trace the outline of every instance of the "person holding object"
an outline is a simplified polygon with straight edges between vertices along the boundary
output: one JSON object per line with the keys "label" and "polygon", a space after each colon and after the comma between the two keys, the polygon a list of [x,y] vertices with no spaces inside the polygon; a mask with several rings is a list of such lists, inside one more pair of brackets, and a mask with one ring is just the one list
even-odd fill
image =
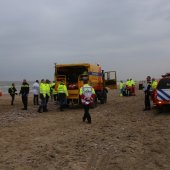
{"label": "person holding object", "polygon": [[84,83],[83,87],[80,88],[80,96],[81,100],[84,110],[84,115],[82,119],[84,123],[85,122],[87,118],[88,123],[91,123],[91,117],[89,112],[90,106],[94,104],[94,99],[96,95],[94,90],[88,83],[88,78],[86,77],[83,78],[83,83]]}

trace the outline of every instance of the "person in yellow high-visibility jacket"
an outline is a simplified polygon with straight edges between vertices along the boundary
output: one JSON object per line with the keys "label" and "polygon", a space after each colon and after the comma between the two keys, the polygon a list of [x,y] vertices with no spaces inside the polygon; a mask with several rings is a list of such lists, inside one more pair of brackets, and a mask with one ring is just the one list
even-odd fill
{"label": "person in yellow high-visibility jacket", "polygon": [[135,81],[132,79],[130,79],[131,85],[131,91],[130,89],[131,93],[131,96],[135,96]]}
{"label": "person in yellow high-visibility jacket", "polygon": [[64,81],[61,81],[59,85],[58,86],[57,92],[58,94],[58,98],[60,105],[60,111],[63,111],[64,107],[66,104],[66,99],[68,98],[66,98],[68,95],[68,91],[66,85],[65,86]]}
{"label": "person in yellow high-visibility jacket", "polygon": [[50,81],[47,79],[46,78],[45,84],[46,98],[46,104],[44,108],[44,111],[47,112],[48,112],[47,106],[49,101],[50,95]]}
{"label": "person in yellow high-visibility jacket", "polygon": [[121,80],[119,86],[120,92],[120,96],[123,96],[124,86],[123,80],[122,82]]}
{"label": "person in yellow high-visibility jacket", "polygon": [[155,90],[157,86],[158,83],[156,79],[155,81],[155,78],[152,78],[152,85],[151,83],[152,90]]}
{"label": "person in yellow high-visibility jacket", "polygon": [[50,85],[50,86],[52,93],[53,98],[56,103],[57,100],[57,91],[55,90],[55,86],[56,84],[54,80]]}
{"label": "person in yellow high-visibility jacket", "polygon": [[151,97],[154,104],[156,102],[154,96],[154,95],[156,92],[156,88],[158,83],[156,79],[155,81],[155,78],[152,78],[152,81],[151,86],[152,90]]}
{"label": "person in yellow high-visibility jacket", "polygon": [[42,79],[40,85],[40,96],[41,102],[39,106],[38,111],[40,114],[42,111],[46,111],[43,109],[45,109],[46,103],[46,87],[44,79]]}
{"label": "person in yellow high-visibility jacket", "polygon": [[130,96],[130,93],[131,83],[129,79],[128,78],[125,84],[126,84],[126,96]]}

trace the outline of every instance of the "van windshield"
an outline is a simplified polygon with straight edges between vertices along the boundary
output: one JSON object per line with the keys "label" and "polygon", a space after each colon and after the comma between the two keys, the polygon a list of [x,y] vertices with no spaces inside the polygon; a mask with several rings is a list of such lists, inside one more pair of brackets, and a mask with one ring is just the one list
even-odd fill
{"label": "van windshield", "polygon": [[163,78],[165,79],[161,79],[158,84],[157,89],[170,89],[170,78]]}

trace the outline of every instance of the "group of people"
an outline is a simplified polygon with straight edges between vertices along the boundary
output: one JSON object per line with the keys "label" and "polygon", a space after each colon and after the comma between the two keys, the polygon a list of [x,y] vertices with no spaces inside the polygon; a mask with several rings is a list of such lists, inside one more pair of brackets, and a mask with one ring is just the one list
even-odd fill
{"label": "group of people", "polygon": [[[55,81],[51,83],[48,79],[46,80],[42,79],[40,84],[38,80],[35,81],[32,87],[33,97],[33,104],[35,105],[39,105],[37,112],[41,113],[42,112],[48,112],[48,105],[49,99],[52,94],[54,101],[58,101],[60,106],[60,111],[64,111],[63,110],[67,102],[68,91],[64,81],[62,79],[57,86],[57,90],[55,89],[56,85]],[[91,123],[91,117],[89,111],[90,107],[94,102],[95,94],[95,90],[88,84],[88,80],[86,77],[83,79],[84,85],[80,88],[80,92],[79,92],[81,100],[84,110],[84,114],[82,119],[84,123],[85,122],[87,118],[87,123]],[[24,107],[21,109],[26,110],[27,110],[28,106],[28,95],[30,91],[30,87],[28,82],[24,79],[21,86],[20,92],[18,94],[14,83],[12,83],[12,85],[8,90],[9,93],[11,97],[11,105],[15,104],[14,103],[15,97],[17,94],[21,95],[22,101]],[[39,101],[40,98],[40,103]]]}
{"label": "group of people", "polygon": [[[150,110],[151,108],[151,100],[152,100],[154,104],[154,91],[156,90],[157,84],[157,80],[154,78],[149,77],[151,76],[147,76],[146,81],[146,85],[143,87],[145,96],[145,101],[144,99],[145,106],[144,111]],[[132,79],[127,79],[127,81],[126,82],[120,81],[119,87],[120,91],[120,96],[135,96],[135,81]]]}
{"label": "group of people", "polygon": [[[57,101],[57,94],[58,96],[58,100],[61,101],[62,101],[61,108],[60,110],[62,110],[64,98],[68,95],[67,89],[63,82],[60,83],[56,92],[55,87],[55,82],[53,82],[51,83],[47,78],[46,80],[42,79],[40,83],[39,82],[37,79],[33,84],[32,88],[33,96],[33,104],[35,105],[39,105],[38,113],[39,112],[48,112],[47,105],[49,101],[49,98],[54,99],[54,101]],[[28,82],[24,79],[21,86],[20,92],[18,94],[14,82],[8,90],[9,95],[10,93],[11,99],[11,105],[14,105],[15,95],[21,95],[22,100],[23,104],[23,110],[27,110],[28,104],[28,95],[30,91],[30,87]],[[62,91],[61,86],[65,87],[64,88],[64,92]],[[41,100],[39,103],[39,99]],[[65,95],[62,94],[64,93]]]}
{"label": "group of people", "polygon": [[120,96],[135,96],[135,81],[134,80],[130,78],[129,80],[128,78],[126,82],[124,82],[121,80],[119,85],[120,91]]}
{"label": "group of people", "polygon": [[[27,110],[28,102],[28,96],[29,92],[30,88],[29,90],[29,85],[27,81],[24,79],[22,83],[21,88],[19,94],[20,96],[21,94],[22,101],[24,108],[23,106],[23,110]],[[15,83],[12,83],[11,87],[8,89],[8,93],[10,94],[11,98],[11,105],[14,105],[15,95],[18,95],[17,90],[15,86]]]}

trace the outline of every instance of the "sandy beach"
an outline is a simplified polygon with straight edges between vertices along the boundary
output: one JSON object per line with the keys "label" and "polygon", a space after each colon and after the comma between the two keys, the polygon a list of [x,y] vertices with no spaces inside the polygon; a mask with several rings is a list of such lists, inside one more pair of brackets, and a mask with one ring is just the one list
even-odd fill
{"label": "sandy beach", "polygon": [[22,105],[20,96],[16,96],[15,105],[13,106],[10,105],[10,95],[5,95],[0,97],[0,169],[3,170],[64,170],[170,170],[170,112],[158,114],[155,109],[145,112],[142,111],[144,107],[143,91],[137,91],[137,95],[132,97],[120,97],[117,90],[110,90],[108,96],[108,100],[107,104],[98,104],[97,108],[90,110],[92,118],[92,124],[87,124],[82,122],[83,109],[81,107],[65,109],[64,113],[59,111],[58,106],[54,105],[54,102],[50,101],[49,106],[49,112],[45,113],[37,113],[37,106],[33,106],[32,97],[30,93],[28,111],[21,110]]}

